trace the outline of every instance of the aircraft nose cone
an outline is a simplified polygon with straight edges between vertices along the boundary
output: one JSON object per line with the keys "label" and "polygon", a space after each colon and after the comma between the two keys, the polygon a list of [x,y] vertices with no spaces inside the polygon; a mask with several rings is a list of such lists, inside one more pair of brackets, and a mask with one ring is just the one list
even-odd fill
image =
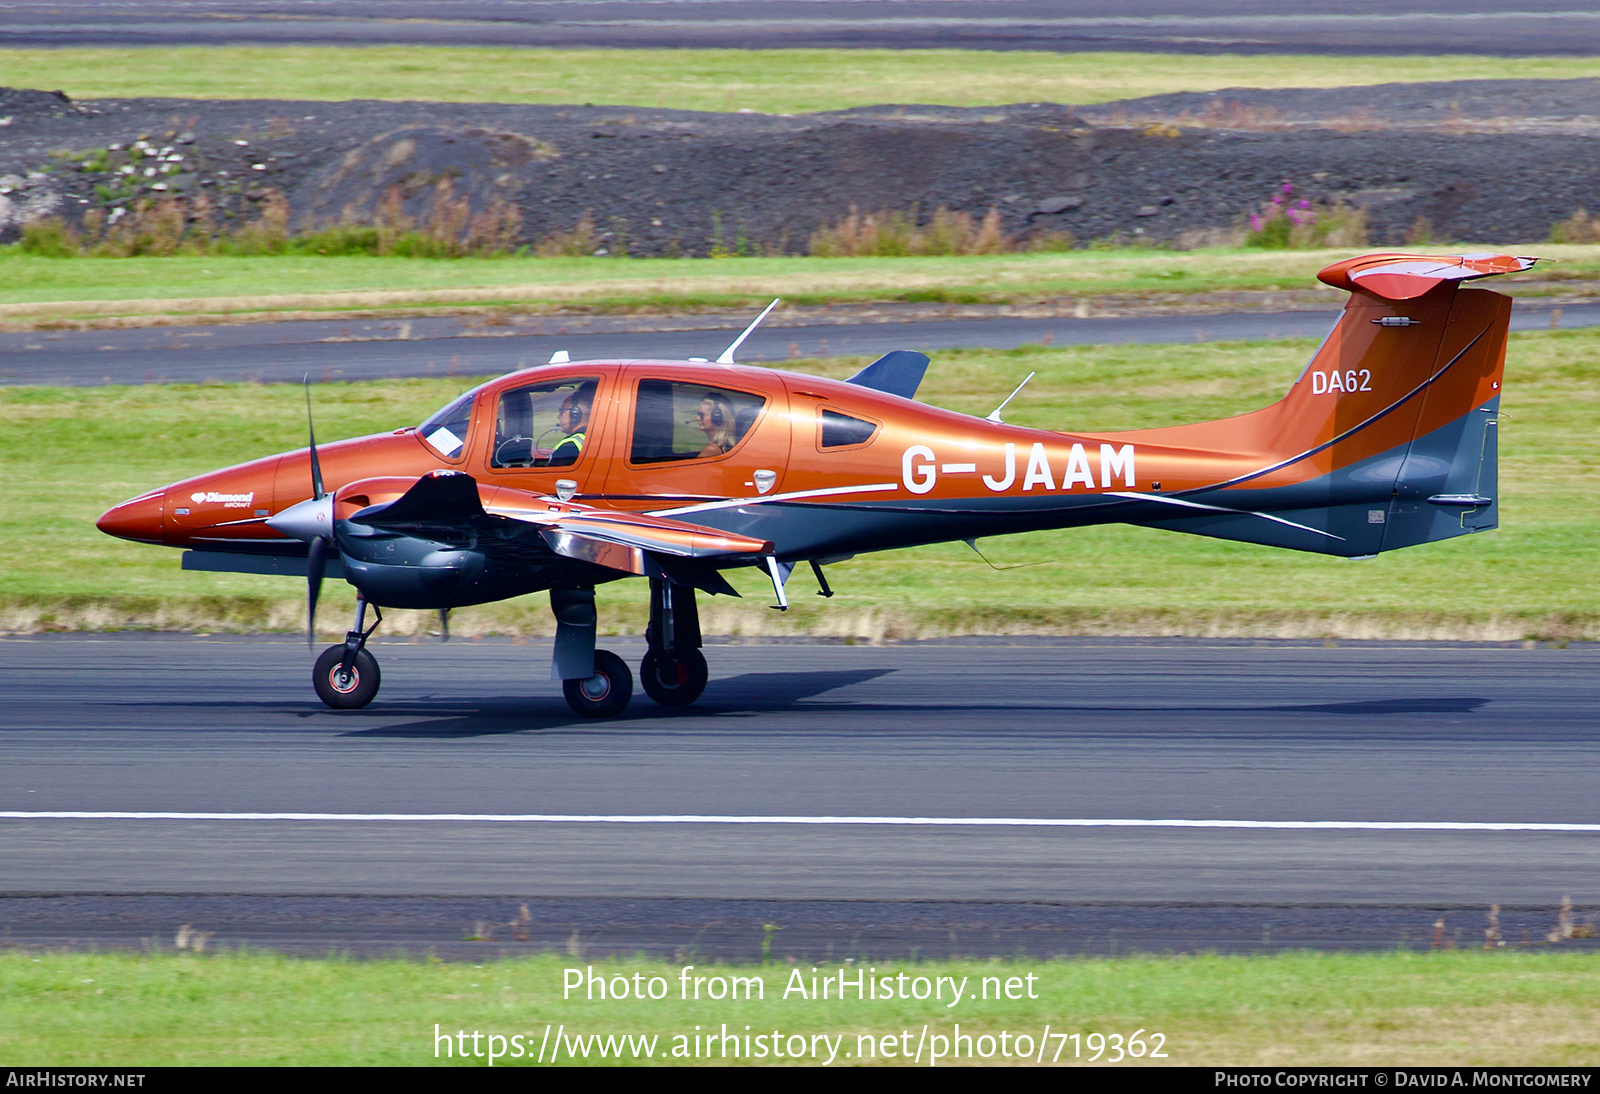
{"label": "aircraft nose cone", "polygon": [[132,499],[115,506],[103,514],[97,521],[97,528],[106,534],[133,541],[159,544],[163,542],[163,517],[165,505],[165,492],[159,492]]}

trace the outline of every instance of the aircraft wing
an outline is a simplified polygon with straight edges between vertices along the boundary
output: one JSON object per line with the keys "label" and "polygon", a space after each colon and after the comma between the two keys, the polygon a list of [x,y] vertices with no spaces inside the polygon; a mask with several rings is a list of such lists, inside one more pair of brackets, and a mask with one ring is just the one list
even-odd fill
{"label": "aircraft wing", "polygon": [[335,497],[336,511],[376,500],[349,513],[343,520],[357,527],[433,539],[510,562],[559,556],[634,575],[663,576],[716,593],[738,595],[717,571],[716,562],[738,557],[755,557],[772,553],[773,543],[680,521],[642,514],[598,509],[508,487],[482,485],[466,473],[440,469],[413,481],[397,498],[393,495],[405,480],[365,480],[343,487]]}

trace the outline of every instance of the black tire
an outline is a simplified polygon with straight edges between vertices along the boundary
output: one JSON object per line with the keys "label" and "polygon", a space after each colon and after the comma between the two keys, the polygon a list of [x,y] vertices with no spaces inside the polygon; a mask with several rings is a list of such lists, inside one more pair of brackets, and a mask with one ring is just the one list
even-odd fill
{"label": "black tire", "polygon": [[378,664],[373,656],[364,649],[356,654],[348,679],[341,679],[340,669],[345,646],[336,644],[324,650],[317,660],[313,672],[313,684],[320,699],[329,707],[335,709],[359,709],[370,703],[379,690],[381,679]]}
{"label": "black tire", "polygon": [[563,681],[564,696],[572,710],[580,716],[597,719],[614,717],[626,708],[632,697],[633,683],[632,675],[624,660],[609,651],[596,650],[594,660],[595,674],[587,679],[571,679]]}
{"label": "black tire", "polygon": [[662,706],[674,707],[692,704],[702,695],[708,680],[707,662],[699,649],[691,649],[676,655],[663,654],[653,649],[646,654],[641,663],[640,676],[642,686],[651,699]]}

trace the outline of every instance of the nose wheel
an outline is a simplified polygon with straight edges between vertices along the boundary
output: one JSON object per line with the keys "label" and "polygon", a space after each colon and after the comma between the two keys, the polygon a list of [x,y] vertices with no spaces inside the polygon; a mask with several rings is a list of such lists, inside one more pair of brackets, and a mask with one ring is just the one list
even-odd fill
{"label": "nose wheel", "polygon": [[380,685],[380,672],[375,658],[365,649],[358,650],[348,668],[344,664],[346,648],[343,644],[327,647],[318,658],[313,671],[313,684],[320,699],[329,707],[335,709],[358,709],[369,704],[378,692]]}
{"label": "nose wheel", "polygon": [[611,651],[596,650],[594,654],[594,674],[586,678],[567,679],[563,681],[563,693],[571,709],[580,716],[592,718],[607,718],[617,716],[632,699],[633,683],[632,675],[626,663]]}
{"label": "nose wheel", "polygon": [[347,633],[345,643],[326,648],[318,657],[313,670],[313,685],[320,699],[329,707],[335,709],[359,709],[370,703],[379,690],[381,679],[376,659],[365,649],[366,643],[382,621],[381,611],[374,605],[375,620],[370,627],[364,627],[367,602],[364,596],[358,596],[354,628]]}
{"label": "nose wheel", "polygon": [[640,669],[640,679],[646,693],[654,702],[667,707],[683,706],[695,702],[704,691],[708,678],[707,662],[699,649],[690,648],[672,652],[664,652],[652,649],[643,658]]}

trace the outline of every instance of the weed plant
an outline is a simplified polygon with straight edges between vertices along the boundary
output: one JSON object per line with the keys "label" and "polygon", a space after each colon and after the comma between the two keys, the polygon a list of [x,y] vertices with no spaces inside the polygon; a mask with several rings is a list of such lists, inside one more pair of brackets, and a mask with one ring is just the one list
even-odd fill
{"label": "weed plant", "polygon": [[1246,246],[1270,249],[1360,248],[1368,245],[1370,235],[1366,210],[1340,202],[1329,204],[1296,197],[1296,186],[1287,180],[1257,211],[1247,214],[1248,230],[1245,240]]}

